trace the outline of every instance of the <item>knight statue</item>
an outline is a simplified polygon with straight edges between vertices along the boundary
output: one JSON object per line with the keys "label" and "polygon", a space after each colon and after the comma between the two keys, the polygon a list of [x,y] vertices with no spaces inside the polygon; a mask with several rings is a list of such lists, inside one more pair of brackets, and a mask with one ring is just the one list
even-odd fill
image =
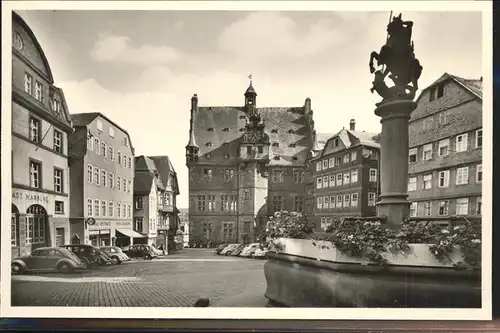
{"label": "knight statue", "polygon": [[[391,13],[391,18],[387,27],[387,39],[385,45],[383,45],[379,53],[375,52],[371,52],[369,65],[371,73],[375,76],[371,90],[372,94],[375,90],[383,99],[381,103],[397,99],[414,100],[418,87],[418,79],[420,78],[423,68],[414,53],[414,44],[411,39],[412,35],[413,21],[403,21],[401,13],[393,18]],[[394,87],[388,87],[384,81],[387,76],[393,81]],[[386,68],[376,70],[374,66],[374,59],[378,65]]]}

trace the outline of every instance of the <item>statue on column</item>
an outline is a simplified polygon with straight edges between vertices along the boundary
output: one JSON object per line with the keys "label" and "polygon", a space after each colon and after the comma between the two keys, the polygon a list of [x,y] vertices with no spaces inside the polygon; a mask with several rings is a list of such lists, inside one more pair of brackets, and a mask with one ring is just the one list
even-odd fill
{"label": "statue on column", "polygon": [[[411,40],[413,23],[412,21],[403,21],[401,14],[391,19],[387,27],[388,36],[385,45],[383,45],[379,53],[375,52],[371,52],[369,65],[370,71],[374,76],[373,86],[370,92],[376,91],[383,99],[380,104],[392,100],[404,99],[405,100],[414,100],[418,87],[418,79],[420,78],[423,68],[414,53],[414,42]],[[393,81],[394,86],[390,87],[384,81],[387,76]],[[386,68],[376,70],[374,66],[374,60],[378,65]]]}

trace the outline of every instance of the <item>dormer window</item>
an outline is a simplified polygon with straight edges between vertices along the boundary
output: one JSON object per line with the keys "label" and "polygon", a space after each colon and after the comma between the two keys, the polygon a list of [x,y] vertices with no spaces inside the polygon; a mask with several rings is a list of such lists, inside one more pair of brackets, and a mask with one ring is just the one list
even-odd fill
{"label": "dormer window", "polygon": [[102,132],[103,130],[103,125],[102,121],[98,119],[97,122],[97,127],[98,131]]}
{"label": "dormer window", "polygon": [[214,129],[212,128],[208,128],[207,131],[209,132],[213,132]]}
{"label": "dormer window", "polygon": [[228,145],[228,142],[224,142],[223,144],[224,146]]}
{"label": "dormer window", "polygon": [[278,133],[278,129],[272,129],[272,131],[270,132],[274,133]]}
{"label": "dormer window", "polygon": [[280,155],[275,155],[274,158],[276,160],[280,160]]}
{"label": "dormer window", "polygon": [[55,113],[60,114],[61,108],[61,104],[58,100],[54,99],[52,103],[52,108]]}
{"label": "dormer window", "polygon": [[229,132],[229,127],[228,129],[227,127],[222,130],[225,132]]}
{"label": "dormer window", "polygon": [[444,94],[444,84],[442,83],[437,86],[437,98],[439,98],[443,96]]}
{"label": "dormer window", "polygon": [[339,146],[339,142],[338,138],[335,138],[334,141],[334,147],[338,147]]}
{"label": "dormer window", "polygon": [[292,159],[292,160],[297,161],[298,159],[298,157],[297,156],[293,156]]}
{"label": "dormer window", "polygon": [[13,44],[17,49],[22,50],[22,49],[24,45],[22,38],[20,34],[21,33],[16,32],[14,38],[14,42]]}
{"label": "dormer window", "polygon": [[271,145],[274,147],[279,147],[279,143],[277,142],[275,142]]}
{"label": "dormer window", "polygon": [[207,142],[206,145],[207,147],[211,147],[213,145],[212,142]]}
{"label": "dormer window", "polygon": [[206,153],[205,155],[206,159],[211,159],[211,153]]}
{"label": "dormer window", "polygon": [[292,143],[288,146],[291,147],[295,148],[296,147],[296,143]]}
{"label": "dormer window", "polygon": [[294,129],[290,129],[289,131],[288,129],[288,133],[293,133],[291,134],[295,133]]}
{"label": "dormer window", "polygon": [[230,155],[227,153],[224,154],[224,159],[229,159]]}

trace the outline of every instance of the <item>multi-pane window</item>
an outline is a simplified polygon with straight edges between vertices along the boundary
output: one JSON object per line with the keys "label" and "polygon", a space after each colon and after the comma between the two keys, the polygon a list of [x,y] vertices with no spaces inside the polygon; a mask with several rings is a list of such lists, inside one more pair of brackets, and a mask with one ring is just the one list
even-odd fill
{"label": "multi-pane window", "polygon": [[410,205],[410,217],[414,217],[417,216],[417,202],[412,202]]}
{"label": "multi-pane window", "polygon": [[41,122],[38,118],[30,117],[29,126],[30,124],[30,140],[36,143],[40,143],[42,138],[41,137]]}
{"label": "multi-pane window", "polygon": [[342,175],[343,174],[339,173],[337,174],[336,175],[336,185],[338,186],[342,186]]}
{"label": "multi-pane window", "polygon": [[117,175],[116,178],[116,184],[117,190],[119,190],[120,192],[121,188],[121,177]]}
{"label": "multi-pane window", "polygon": [[11,246],[18,246],[18,214],[14,212],[13,212],[11,216]]}
{"label": "multi-pane window", "polygon": [[477,183],[481,183],[482,181],[482,164],[478,164],[476,167],[476,181]]}
{"label": "multi-pane window", "polygon": [[63,153],[63,137],[61,132],[57,130],[54,129],[54,138],[53,147],[55,152],[59,153]]}
{"label": "multi-pane window", "polygon": [[103,124],[101,120],[99,118],[97,121],[97,128],[101,133],[103,130]]}
{"label": "multi-pane window", "polygon": [[90,152],[91,151],[93,150],[93,146],[94,140],[93,141],[92,136],[90,132],[91,131],[87,131],[87,148]]}
{"label": "multi-pane window", "polygon": [[281,170],[273,170],[273,182],[278,183],[282,183],[283,181],[283,171]]}
{"label": "multi-pane window", "polygon": [[323,207],[324,209],[328,209],[329,207],[329,198],[328,196],[324,196],[323,199]]}
{"label": "multi-pane window", "polygon": [[447,156],[449,153],[449,139],[446,139],[439,141],[438,148],[438,155],[441,156]]}
{"label": "multi-pane window", "polygon": [[478,148],[482,147],[482,129],[476,131],[476,148]]}
{"label": "multi-pane window", "polygon": [[293,174],[294,178],[294,182],[297,183],[303,183],[304,179],[304,171],[300,169],[294,169]]}
{"label": "multi-pane window", "polygon": [[449,185],[450,170],[445,170],[444,171],[440,171],[438,174],[438,187],[443,188],[447,188]]}
{"label": "multi-pane window", "polygon": [[208,195],[208,211],[210,212],[214,212],[215,210],[215,206],[216,202],[215,195]]}
{"label": "multi-pane window", "polygon": [[414,163],[417,162],[417,148],[413,148],[409,150],[409,161],[410,163]]}
{"label": "multi-pane window", "polygon": [[128,147],[129,146],[129,142],[128,137],[124,137],[124,146]]}
{"label": "multi-pane window", "polygon": [[37,100],[42,102],[43,100],[43,93],[42,84],[40,82],[36,81],[35,82],[35,97]]}
{"label": "multi-pane window", "polygon": [[424,175],[423,178],[422,189],[426,190],[427,189],[431,189],[432,187],[432,174],[426,174],[428,175]]}
{"label": "multi-pane window", "polygon": [[336,208],[341,208],[342,206],[342,195],[337,195],[336,198]]}
{"label": "multi-pane window", "polygon": [[344,208],[346,208],[350,206],[350,196],[351,198],[350,194],[344,194],[344,198],[343,203]]}
{"label": "multi-pane window", "polygon": [[356,183],[358,180],[358,169],[355,169],[351,170],[351,183]]}
{"label": "multi-pane window", "polygon": [[281,196],[273,196],[273,208],[275,212],[283,210],[283,197]]}
{"label": "multi-pane window", "polygon": [[416,191],[417,187],[417,178],[415,177],[409,177],[408,182],[408,190],[409,192],[414,191]]}
{"label": "multi-pane window", "polygon": [[237,199],[236,195],[231,195],[230,198],[230,211],[232,212],[236,212],[237,210]]}
{"label": "multi-pane window", "polygon": [[99,199],[94,199],[94,210],[95,216],[100,216],[100,203]]}
{"label": "multi-pane window", "polygon": [[128,168],[131,169],[132,167],[132,160],[130,156],[128,159]]}
{"label": "multi-pane window", "polygon": [[329,168],[331,168],[335,167],[335,159],[333,158],[329,158]]}
{"label": "multi-pane window", "polygon": [[128,205],[128,218],[131,218],[132,214],[132,212],[131,205]]}
{"label": "multi-pane window", "polygon": [[198,206],[198,211],[202,212],[206,211],[206,199],[205,195],[198,195],[197,198]]}
{"label": "multi-pane window", "polygon": [[376,200],[376,193],[372,192],[369,192],[368,195],[368,206],[375,206]]}
{"label": "multi-pane window", "polygon": [[108,156],[111,161],[114,161],[114,148],[110,146],[108,146]]}
{"label": "multi-pane window", "polygon": [[234,169],[224,169],[224,180],[226,181],[230,181],[234,179]]}
{"label": "multi-pane window", "polygon": [[462,152],[467,151],[467,145],[468,135],[466,132],[465,134],[459,135],[456,138],[456,152]]}
{"label": "multi-pane window", "polygon": [[322,167],[324,171],[325,170],[328,169],[329,165],[329,164],[328,160],[324,159],[322,163],[323,163]]}
{"label": "multi-pane window", "polygon": [[121,157],[121,153],[119,152],[117,152],[117,162],[120,166],[121,164],[121,159],[122,161]]}
{"label": "multi-pane window", "polygon": [[430,144],[424,145],[423,148],[422,158],[425,162],[425,160],[430,160],[432,157],[432,143]]}
{"label": "multi-pane window", "polygon": [[107,145],[106,142],[102,141],[101,144],[101,149],[103,157],[105,157],[106,159],[108,151],[107,149]]}
{"label": "multi-pane window", "polygon": [[116,216],[119,218],[121,215],[121,203],[119,202],[117,202],[116,212]]}
{"label": "multi-pane window", "polygon": [[114,138],[115,136],[114,128],[110,126],[109,129],[109,136]]}
{"label": "multi-pane window", "polygon": [[138,196],[137,198],[136,196],[135,204],[135,208],[138,210],[142,210],[143,208],[143,198],[142,196]]}
{"label": "multi-pane window", "polygon": [[101,216],[104,216],[102,217],[106,216],[107,210],[106,212],[107,206],[107,205],[105,200],[102,200],[101,203]]}
{"label": "multi-pane window", "polygon": [[127,192],[127,181],[124,177],[122,180],[122,187],[124,192]]}
{"label": "multi-pane window", "polygon": [[323,207],[323,197],[318,197],[317,200],[317,209],[322,209]]}
{"label": "multi-pane window", "polygon": [[481,215],[482,213],[482,197],[477,197],[476,208],[476,213],[477,215]]}
{"label": "multi-pane window", "polygon": [[377,182],[377,169],[370,168],[369,173],[369,181],[372,182]]}
{"label": "multi-pane window", "polygon": [[330,208],[335,208],[335,196],[330,196]]}
{"label": "multi-pane window", "polygon": [[468,174],[469,168],[467,167],[460,167],[462,168],[457,168],[456,183],[457,185],[461,185],[468,184]]}
{"label": "multi-pane window", "polygon": [[41,188],[41,163],[34,161],[30,161],[30,187],[39,188]]}
{"label": "multi-pane window", "polygon": [[106,187],[107,179],[107,174],[105,170],[101,170],[101,185],[105,187]]}
{"label": "multi-pane window", "polygon": [[345,154],[343,157],[343,163],[345,164],[350,162],[350,156],[349,154]]}
{"label": "multi-pane window", "polygon": [[[233,236],[233,224],[231,223],[223,223],[223,238],[226,240],[230,240]],[[206,225],[204,225],[204,232],[208,231]]]}
{"label": "multi-pane window", "polygon": [[449,123],[450,114],[450,110],[448,110],[441,112],[439,115],[439,123],[441,126]]}
{"label": "multi-pane window", "polygon": [[227,195],[221,195],[221,205],[220,207],[222,212],[226,212],[229,211],[229,196]]}
{"label": "multi-pane window", "polygon": [[108,215],[109,217],[113,217],[114,215],[114,204],[111,200],[108,204]]}
{"label": "multi-pane window", "polygon": [[60,114],[61,109],[61,105],[60,101],[59,101],[55,99],[52,102],[52,108],[55,113]]}
{"label": "multi-pane window", "polygon": [[335,164],[336,166],[340,166],[342,163],[342,158],[340,157],[336,157],[335,160]]}
{"label": "multi-pane window", "polygon": [[432,203],[431,201],[427,201],[425,202],[424,203],[424,208],[423,215],[426,216],[430,216],[432,211]]}
{"label": "multi-pane window", "polygon": [[114,187],[114,174],[110,172],[108,174],[108,184],[111,189],[115,188]]}
{"label": "multi-pane window", "polygon": [[357,153],[358,152],[354,151],[352,152],[351,153],[351,162],[356,162],[357,158]]}
{"label": "multi-pane window", "polygon": [[457,198],[456,201],[456,215],[468,215],[468,209],[469,199],[467,198]]}
{"label": "multi-pane window", "polygon": [[142,232],[143,230],[144,225],[143,224],[143,217],[136,217],[135,220],[135,227],[136,231]]}
{"label": "multi-pane window", "polygon": [[323,187],[323,188],[327,188],[329,185],[329,177],[327,176],[323,176],[323,181],[322,179]]}
{"label": "multi-pane window", "polygon": [[30,244],[43,243],[45,242],[46,220],[46,215],[39,211],[34,207],[26,216],[26,244]]}
{"label": "multi-pane window", "polygon": [[316,171],[321,171],[322,169],[322,165],[321,161],[318,161],[316,164]]}
{"label": "multi-pane window", "polygon": [[129,193],[130,195],[132,186],[131,184],[131,180],[129,179],[128,179],[128,182],[127,193]]}
{"label": "multi-pane window", "polygon": [[127,162],[128,156],[124,154],[123,153],[122,161],[122,163],[123,161],[122,166],[126,168],[127,166]]}
{"label": "multi-pane window", "polygon": [[331,187],[335,187],[335,175],[330,175],[329,178],[329,186]]}
{"label": "multi-pane window", "polygon": [[87,200],[87,215],[89,216],[93,216],[93,200],[89,198]]}
{"label": "multi-pane window", "polygon": [[319,189],[323,188],[322,187],[322,177],[318,177],[317,180],[317,184],[316,188]]}
{"label": "multi-pane window", "polygon": [[100,147],[100,142],[99,138],[94,138],[94,150],[97,155],[100,155],[101,154],[100,150],[101,146]]}
{"label": "multi-pane window", "polygon": [[343,174],[343,183],[346,184],[350,184],[350,172],[347,172]]}
{"label": "multi-pane window", "polygon": [[357,193],[353,193],[352,195],[351,193],[351,207],[357,207],[358,205],[358,195]]}
{"label": "multi-pane window", "polygon": [[449,210],[449,202],[448,200],[444,200],[439,202],[439,208],[438,215],[445,216],[449,214],[448,212]]}
{"label": "multi-pane window", "polygon": [[25,92],[31,95],[32,93],[32,76],[26,73],[24,75],[24,88]]}
{"label": "multi-pane window", "polygon": [[54,171],[54,191],[58,193],[62,193],[63,191],[63,170],[55,168]]}
{"label": "multi-pane window", "polygon": [[295,196],[294,199],[294,211],[297,212],[302,212],[303,210],[304,198],[301,196]]}

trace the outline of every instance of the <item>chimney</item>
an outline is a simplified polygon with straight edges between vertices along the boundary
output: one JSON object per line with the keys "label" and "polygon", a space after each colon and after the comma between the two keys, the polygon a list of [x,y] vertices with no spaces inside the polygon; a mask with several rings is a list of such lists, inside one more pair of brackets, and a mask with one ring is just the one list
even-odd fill
{"label": "chimney", "polygon": [[191,111],[193,112],[197,111],[198,107],[198,98],[197,94],[194,94],[192,98],[191,99]]}
{"label": "chimney", "polygon": [[304,114],[308,115],[311,111],[311,100],[308,96],[305,101],[304,108]]}
{"label": "chimney", "polygon": [[483,81],[483,77],[481,75],[480,79],[481,83]]}
{"label": "chimney", "polygon": [[355,123],[356,125],[355,119],[351,119],[349,125],[350,123],[350,130],[353,131],[355,130]]}

